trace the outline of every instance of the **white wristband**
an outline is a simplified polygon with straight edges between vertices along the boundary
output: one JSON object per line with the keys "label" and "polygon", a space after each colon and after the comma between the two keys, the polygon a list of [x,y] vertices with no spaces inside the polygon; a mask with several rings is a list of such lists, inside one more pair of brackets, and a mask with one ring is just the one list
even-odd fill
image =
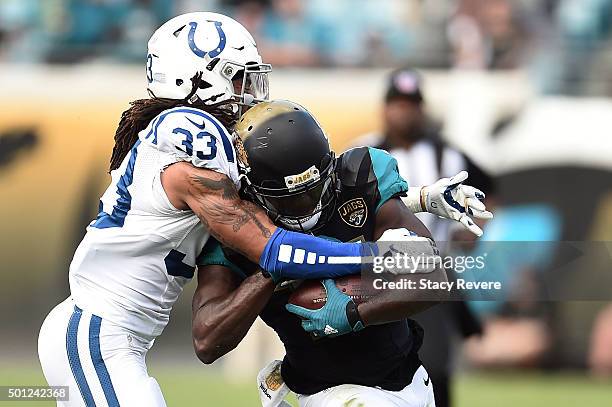
{"label": "white wristband", "polygon": [[415,213],[426,212],[422,207],[421,202],[421,191],[423,187],[409,187],[407,192],[407,196],[402,198],[403,201],[408,208],[409,208],[411,212]]}

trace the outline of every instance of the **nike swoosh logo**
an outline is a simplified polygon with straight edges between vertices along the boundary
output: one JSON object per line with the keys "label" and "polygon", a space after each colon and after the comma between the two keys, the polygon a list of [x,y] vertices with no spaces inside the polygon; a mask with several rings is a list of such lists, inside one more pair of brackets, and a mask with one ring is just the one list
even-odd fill
{"label": "nike swoosh logo", "polygon": [[203,124],[198,124],[190,119],[188,118],[186,119],[196,127],[201,130],[203,130],[205,127],[205,122],[201,123]]}
{"label": "nike swoosh logo", "polygon": [[423,379],[424,383],[426,387],[429,386],[430,380],[429,376],[428,375],[427,379]]}

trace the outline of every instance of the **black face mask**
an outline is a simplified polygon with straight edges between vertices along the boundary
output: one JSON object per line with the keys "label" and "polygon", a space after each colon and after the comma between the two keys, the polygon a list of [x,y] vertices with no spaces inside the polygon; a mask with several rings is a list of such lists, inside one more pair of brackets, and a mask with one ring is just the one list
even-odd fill
{"label": "black face mask", "polygon": [[310,216],[314,213],[322,199],[323,186],[323,182],[319,182],[318,184],[307,190],[298,194],[279,197],[275,197],[269,196],[263,197],[263,202],[267,208],[279,214],[280,216],[290,218],[298,218]]}
{"label": "black face mask", "polygon": [[264,188],[253,185],[247,187],[248,194],[267,211],[272,220],[295,230],[311,231],[315,223],[320,228],[330,216],[322,216],[333,212],[333,208],[338,190],[335,171],[335,159],[332,159],[327,168],[322,171],[321,178],[317,181],[293,191],[287,188]]}

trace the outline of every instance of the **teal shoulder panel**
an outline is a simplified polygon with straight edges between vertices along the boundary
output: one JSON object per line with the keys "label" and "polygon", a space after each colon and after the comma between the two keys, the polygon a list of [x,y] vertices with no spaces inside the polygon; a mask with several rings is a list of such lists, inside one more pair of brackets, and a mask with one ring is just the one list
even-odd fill
{"label": "teal shoulder panel", "polygon": [[404,195],[408,190],[408,183],[403,179],[399,173],[397,162],[388,152],[376,148],[368,147],[374,173],[377,179],[380,200],[377,204],[376,210],[378,210],[385,202],[394,197]]}

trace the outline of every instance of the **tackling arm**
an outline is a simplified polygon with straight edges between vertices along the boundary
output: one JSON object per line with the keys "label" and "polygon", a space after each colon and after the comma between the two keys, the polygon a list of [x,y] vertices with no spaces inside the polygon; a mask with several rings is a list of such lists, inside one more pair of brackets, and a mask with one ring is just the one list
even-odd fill
{"label": "tackling arm", "polygon": [[177,208],[185,210],[191,209],[216,239],[220,242],[238,251],[251,261],[258,262],[261,255],[268,241],[277,228],[268,218],[263,210],[251,202],[240,199],[238,192],[234,184],[226,175],[212,170],[197,168],[187,163],[177,163],[167,168],[162,175],[162,182],[172,202]]}
{"label": "tackling arm", "polygon": [[[218,241],[242,254],[250,260],[256,263],[276,282],[285,279],[330,278],[361,272],[361,257],[370,253],[370,246],[366,243],[339,243],[295,232],[284,230],[273,225],[262,209],[250,202],[241,200],[234,184],[227,176],[215,171],[195,167],[184,161],[169,166],[162,174],[162,184],[172,204],[178,209],[191,209]],[[348,261],[334,263],[315,261],[298,261],[298,252],[302,254],[309,253],[324,259],[341,258]]]}

